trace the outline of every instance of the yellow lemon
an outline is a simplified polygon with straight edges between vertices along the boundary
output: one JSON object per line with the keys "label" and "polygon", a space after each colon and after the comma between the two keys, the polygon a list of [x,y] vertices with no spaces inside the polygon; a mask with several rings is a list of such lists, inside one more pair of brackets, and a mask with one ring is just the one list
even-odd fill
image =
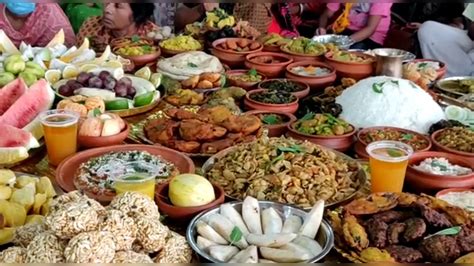
{"label": "yellow lemon", "polygon": [[95,64],[88,63],[83,65],[82,64],[79,68],[79,71],[82,72],[88,72],[92,70],[97,69],[99,66]]}
{"label": "yellow lemon", "polygon": [[77,67],[73,66],[66,66],[64,69],[63,74],[63,78],[66,79],[70,79],[75,78],[79,75],[80,71]]}
{"label": "yellow lemon", "polygon": [[52,70],[47,70],[45,74],[45,79],[52,85],[56,83],[60,80],[62,75],[61,76],[61,71],[58,69],[50,69]]}
{"label": "yellow lemon", "polygon": [[108,61],[103,64],[102,63],[102,67],[113,68],[123,68],[123,64],[120,61],[116,60],[112,60]]}
{"label": "yellow lemon", "polygon": [[151,75],[151,70],[148,66],[144,66],[146,67],[143,67],[137,71],[136,71],[134,75],[141,78],[148,80],[150,79]]}
{"label": "yellow lemon", "polygon": [[150,82],[154,85],[155,88],[158,88],[159,87],[161,83],[162,75],[161,73],[153,73],[150,78]]}

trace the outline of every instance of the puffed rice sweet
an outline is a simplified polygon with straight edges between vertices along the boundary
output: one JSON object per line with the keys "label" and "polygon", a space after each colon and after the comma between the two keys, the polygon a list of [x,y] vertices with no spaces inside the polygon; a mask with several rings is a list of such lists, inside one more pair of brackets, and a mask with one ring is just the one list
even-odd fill
{"label": "puffed rice sweet", "polygon": [[128,250],[132,249],[132,245],[136,238],[137,230],[134,220],[123,212],[118,210],[108,210],[107,215],[104,219],[99,226],[99,231],[107,231],[113,234],[116,245],[116,250]]}
{"label": "puffed rice sweet", "polygon": [[13,244],[26,248],[34,238],[36,236],[40,233],[45,231],[46,227],[43,223],[33,223],[31,224],[26,224],[22,226],[17,228],[15,231],[14,237],[12,241]]}
{"label": "puffed rice sweet", "polygon": [[139,215],[139,216],[135,218],[135,223],[138,230],[137,239],[138,241],[147,253],[151,253],[156,252],[162,249],[166,242],[167,237],[169,236],[170,230],[165,226],[155,217],[151,217],[143,215]]}
{"label": "puffed rice sweet", "polygon": [[154,262],[157,263],[190,263],[192,259],[192,249],[188,244],[186,238],[174,232],[171,232],[171,237],[167,239],[166,244],[155,259]]}
{"label": "puffed rice sweet", "polygon": [[10,247],[0,252],[0,263],[25,263],[26,257],[26,249],[21,247]]}
{"label": "puffed rice sweet", "polygon": [[102,216],[106,214],[106,210],[104,206],[103,206],[98,202],[88,197],[81,192],[77,190],[55,197],[50,207],[51,211],[55,211],[58,209],[62,208],[65,204],[69,203],[78,202],[87,202],[93,209],[97,211],[98,214]]}
{"label": "puffed rice sweet", "polygon": [[51,232],[44,232],[37,235],[29,244],[26,249],[26,263],[57,263],[64,262],[64,258],[63,254],[65,245],[65,242],[61,240]]}
{"label": "puffed rice sweet", "polygon": [[120,251],[116,252],[115,256],[112,262],[113,263],[153,263],[153,260],[146,254],[139,253],[129,250],[125,251]]}
{"label": "puffed rice sweet", "polygon": [[160,214],[159,213],[158,208],[154,201],[148,197],[140,193],[134,192],[126,192],[115,197],[110,204],[108,208],[124,211],[128,216],[135,217],[139,215],[144,215],[149,217],[153,217],[159,219]]}
{"label": "puffed rice sweet", "polygon": [[70,240],[64,252],[66,262],[71,263],[111,263],[115,256],[116,247],[112,233],[105,231],[94,231],[90,232],[84,232],[77,235]]}

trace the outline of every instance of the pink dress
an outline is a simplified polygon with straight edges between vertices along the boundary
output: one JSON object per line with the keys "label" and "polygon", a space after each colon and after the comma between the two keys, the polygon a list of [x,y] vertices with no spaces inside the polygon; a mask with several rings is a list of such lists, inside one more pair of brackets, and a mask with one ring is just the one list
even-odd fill
{"label": "pink dress", "polygon": [[[357,3],[352,6],[349,17],[350,25],[347,29],[354,31],[358,31],[366,27],[368,19],[370,15],[381,16],[381,20],[372,36],[369,36],[371,40],[382,45],[383,45],[385,39],[390,26],[391,15],[390,15],[392,3]],[[332,11],[337,11],[342,8],[341,4],[337,3],[327,3],[327,8]]]}
{"label": "pink dress", "polygon": [[71,25],[68,19],[58,4],[54,3],[36,3],[36,9],[27,19],[23,27],[18,31],[12,27],[6,15],[5,4],[0,4],[0,27],[12,41],[18,47],[22,41],[33,46],[40,47],[46,46],[56,33],[63,29],[65,36],[65,46],[71,46],[75,44],[75,36]]}

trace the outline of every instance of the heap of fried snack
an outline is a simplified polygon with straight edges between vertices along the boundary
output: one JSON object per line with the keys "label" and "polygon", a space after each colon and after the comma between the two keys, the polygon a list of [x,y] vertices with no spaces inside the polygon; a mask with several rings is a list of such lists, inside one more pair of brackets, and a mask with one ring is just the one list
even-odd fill
{"label": "heap of fried snack", "polygon": [[237,143],[253,141],[262,133],[261,122],[259,118],[253,115],[234,115],[229,109],[224,106],[214,106],[216,107],[202,108],[196,113],[181,109],[174,108],[166,111],[166,114],[169,118],[164,117],[150,120],[145,126],[144,130],[147,138],[151,141],[177,150],[182,152],[191,153],[213,154]]}
{"label": "heap of fried snack", "polygon": [[191,76],[190,78],[185,80],[181,82],[183,88],[188,89],[210,89],[222,86],[224,85],[223,83],[222,74],[220,73],[201,73],[203,74]]}
{"label": "heap of fried snack", "polygon": [[472,219],[464,209],[450,205],[444,201],[425,195],[419,196],[407,193],[379,193],[371,195],[367,198],[358,199],[348,204],[338,211],[333,211],[328,214],[335,234],[335,242],[338,249],[342,250],[359,262],[388,262],[411,263],[421,262],[442,263],[474,263],[474,224]]}
{"label": "heap of fried snack", "polygon": [[428,90],[430,85],[431,84],[435,81],[438,75],[437,70],[432,67],[428,66],[421,68],[419,66],[416,62],[411,62],[403,65],[403,70],[402,72],[403,78],[413,81],[414,83],[418,85],[425,90]]}
{"label": "heap of fried snack", "polygon": [[[0,252],[0,263],[7,263],[149,263],[190,263],[192,256],[192,249],[188,246],[185,238],[171,231],[159,221],[160,216],[158,208],[152,200],[138,193],[130,192],[115,197],[111,204],[106,208],[96,201],[91,199],[77,191],[73,191],[55,198],[52,203],[49,214],[45,217],[44,222],[33,223],[17,228],[13,241],[15,245]],[[157,254],[152,260],[151,254]]]}

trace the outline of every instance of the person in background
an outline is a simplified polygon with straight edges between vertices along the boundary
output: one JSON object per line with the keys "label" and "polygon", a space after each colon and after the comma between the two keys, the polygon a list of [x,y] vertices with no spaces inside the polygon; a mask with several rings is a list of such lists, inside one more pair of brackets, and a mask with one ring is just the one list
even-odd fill
{"label": "person in background", "polygon": [[419,28],[418,33],[418,37],[423,58],[439,60],[447,65],[447,76],[474,76],[474,4],[471,3],[467,5],[463,14],[469,21],[467,28],[467,33],[462,24],[452,23],[448,25],[433,21],[424,22]]}
{"label": "person in background", "polygon": [[104,7],[103,3],[67,3],[63,5],[63,9],[70,21],[72,26],[75,33],[78,33],[80,28],[85,21],[90,17],[95,16],[101,16],[103,12]]}
{"label": "person in background", "polygon": [[250,25],[260,32],[263,33],[267,32],[267,30],[272,20],[272,15],[270,10],[271,4],[267,3],[263,3],[259,4],[253,3],[239,2],[235,4],[232,13],[236,19],[236,21],[242,20],[243,21],[248,21]]}
{"label": "person in background", "polygon": [[325,5],[321,3],[284,3],[280,4],[272,4],[271,8],[272,18],[272,22],[268,29],[268,33],[276,33],[285,36],[292,37],[301,35],[307,37],[312,37],[315,30],[314,26],[318,24],[318,21],[314,21],[315,18],[319,19],[320,14],[324,11]]}
{"label": "person in background", "polygon": [[214,9],[219,7],[219,3],[211,3],[195,4],[183,3],[179,4],[176,12],[175,21],[174,26],[175,24],[175,32],[179,32],[184,29],[186,25],[193,23],[197,21],[201,21],[204,19],[206,11],[211,11]]}
{"label": "person in background", "polygon": [[158,2],[153,5],[155,5],[154,16],[154,21],[157,26],[161,27],[168,26],[172,28],[174,31],[175,18],[178,5],[177,3],[162,3]]}
{"label": "person in background", "polygon": [[320,18],[319,23],[319,27],[316,32],[316,35],[322,35],[326,34],[329,20],[342,8],[343,8],[342,12],[331,26],[330,31],[336,34],[348,35],[356,43],[350,48],[357,49],[373,49],[382,47],[390,26],[390,22],[391,18],[390,14],[392,3],[347,3],[343,4],[335,3],[329,3]]}
{"label": "person in background", "polygon": [[157,26],[151,21],[154,10],[154,4],[150,3],[107,3],[104,8],[104,12],[103,16],[99,16],[91,17],[84,22],[79,31],[77,38],[77,43],[82,43],[86,37],[89,38],[92,47],[98,52],[102,52],[111,41],[116,38],[136,35],[146,37],[148,32],[157,30]]}
{"label": "person in background", "polygon": [[10,1],[5,4],[0,4],[0,27],[12,41],[18,47],[22,41],[33,46],[40,47],[46,46],[55,35],[63,28],[65,36],[65,45],[70,46],[75,45],[75,38],[73,30],[68,19],[59,5],[55,3],[36,3],[26,2]]}

